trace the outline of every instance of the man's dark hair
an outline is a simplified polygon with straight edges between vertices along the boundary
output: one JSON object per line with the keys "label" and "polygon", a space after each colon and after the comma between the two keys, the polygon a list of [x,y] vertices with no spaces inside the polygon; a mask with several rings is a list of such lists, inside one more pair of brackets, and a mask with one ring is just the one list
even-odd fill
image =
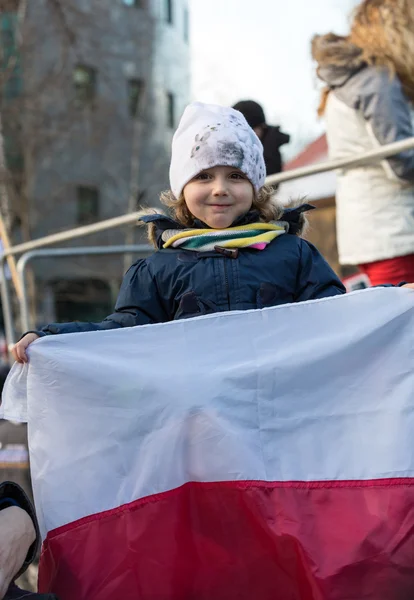
{"label": "man's dark hair", "polygon": [[254,128],[265,124],[266,121],[265,116],[263,109],[260,104],[252,100],[244,100],[236,103],[233,107],[233,109],[237,110],[243,114],[250,127],[254,129]]}

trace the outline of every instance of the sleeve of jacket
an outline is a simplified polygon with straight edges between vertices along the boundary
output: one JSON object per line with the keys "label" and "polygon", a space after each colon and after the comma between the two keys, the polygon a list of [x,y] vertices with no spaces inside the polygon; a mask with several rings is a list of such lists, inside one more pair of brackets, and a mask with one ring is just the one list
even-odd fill
{"label": "sleeve of jacket", "polygon": [[[373,135],[380,145],[384,145],[403,140],[414,136],[414,131],[410,104],[403,91],[400,80],[396,77],[391,77],[387,70],[373,69],[366,69],[365,79],[361,84],[359,99],[359,105]],[[390,175],[409,182],[414,182],[414,149],[410,149],[388,158],[386,162],[391,168]]]}
{"label": "sleeve of jacket", "polygon": [[87,322],[60,323],[50,324],[37,333],[41,335],[58,334],[104,330],[148,324],[164,322],[169,320],[168,310],[164,301],[159,292],[155,278],[150,271],[146,259],[141,259],[132,265],[125,275],[120,290],[115,307],[115,311],[101,322],[97,323]]}
{"label": "sleeve of jacket", "polygon": [[36,533],[36,539],[29,550],[23,565],[19,571],[15,576],[15,578],[19,577],[33,561],[36,556],[40,542],[40,536],[38,524],[34,509],[26,494],[20,486],[10,481],[6,481],[0,484],[0,511],[10,506],[18,506],[28,513],[33,523]]}
{"label": "sleeve of jacket", "polygon": [[296,301],[298,302],[344,294],[346,291],[345,287],[319,252],[312,244],[300,238],[300,250],[301,254],[299,268],[297,276],[296,297]]}

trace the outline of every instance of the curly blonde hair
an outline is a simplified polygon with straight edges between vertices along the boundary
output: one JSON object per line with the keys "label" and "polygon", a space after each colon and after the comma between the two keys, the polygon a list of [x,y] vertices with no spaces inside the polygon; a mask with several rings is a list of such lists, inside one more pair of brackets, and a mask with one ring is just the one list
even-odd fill
{"label": "curly blonde hair", "polygon": [[396,74],[401,81],[405,94],[414,104],[414,0],[365,0],[354,10],[349,41],[362,50],[361,59],[370,65],[387,67],[391,74]]}
{"label": "curly blonde hair", "polygon": [[[414,104],[414,0],[363,0],[352,13],[350,32],[348,36],[339,36],[333,33],[329,33],[325,35],[316,35],[312,40],[312,57],[318,64],[317,74],[321,67],[333,65],[339,67],[358,68],[365,64],[387,68],[391,76],[396,75],[402,84],[405,95]],[[331,90],[329,86],[322,89],[318,113],[319,117],[324,114],[328,97]]]}
{"label": "curly blonde hair", "polygon": [[[259,211],[259,219],[263,222],[269,222],[279,220],[283,213],[283,208],[278,205],[273,198],[274,190],[271,186],[263,186],[253,198],[252,209]],[[167,190],[161,193],[160,198],[161,203],[167,207],[172,218],[186,228],[190,228],[194,226],[195,222],[194,216],[189,211],[185,201],[183,192],[177,200],[171,190]],[[155,232],[155,223],[147,223],[148,240],[157,248]],[[155,209],[144,210],[145,214],[160,212]]]}

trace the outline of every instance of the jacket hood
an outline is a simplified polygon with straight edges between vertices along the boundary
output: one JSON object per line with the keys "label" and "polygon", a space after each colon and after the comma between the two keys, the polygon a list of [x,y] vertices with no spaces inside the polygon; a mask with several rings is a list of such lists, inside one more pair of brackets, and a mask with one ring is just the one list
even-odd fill
{"label": "jacket hood", "polygon": [[263,138],[261,140],[265,151],[266,148],[278,149],[283,145],[289,143],[290,139],[290,135],[282,131],[279,126],[266,126]]}
{"label": "jacket hood", "polygon": [[341,87],[356,73],[368,65],[362,59],[362,50],[349,41],[347,37],[337,35],[330,33],[325,35],[316,35],[312,40],[312,57],[318,63],[317,73],[319,78],[327,84],[329,88]]}
{"label": "jacket hood", "polygon": [[[155,229],[155,240],[158,249],[162,249],[164,243],[162,239],[162,235],[164,231],[174,229],[181,230],[186,229],[183,225],[172,218],[164,214],[155,212],[141,215],[138,220],[148,225],[152,224]],[[309,204],[303,204],[297,207],[286,209],[281,209],[280,220],[289,223],[288,234],[300,235],[306,224],[304,213],[315,208],[315,207]],[[258,211],[252,210],[236,219],[231,226],[239,226],[251,224],[260,220],[260,215]],[[193,228],[210,228],[206,224],[199,220],[195,220]]]}

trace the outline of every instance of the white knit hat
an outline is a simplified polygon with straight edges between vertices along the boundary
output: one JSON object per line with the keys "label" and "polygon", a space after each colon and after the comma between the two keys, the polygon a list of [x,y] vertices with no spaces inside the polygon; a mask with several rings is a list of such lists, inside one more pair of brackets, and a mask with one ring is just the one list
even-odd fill
{"label": "white knit hat", "polygon": [[218,166],[229,166],[237,168],[245,174],[257,192],[264,185],[266,174],[262,144],[257,136],[247,123],[246,119],[240,112],[228,107],[195,102],[187,106],[172,140],[172,155],[170,169],[170,186],[175,198],[179,197],[185,185],[194,177],[203,170]]}

